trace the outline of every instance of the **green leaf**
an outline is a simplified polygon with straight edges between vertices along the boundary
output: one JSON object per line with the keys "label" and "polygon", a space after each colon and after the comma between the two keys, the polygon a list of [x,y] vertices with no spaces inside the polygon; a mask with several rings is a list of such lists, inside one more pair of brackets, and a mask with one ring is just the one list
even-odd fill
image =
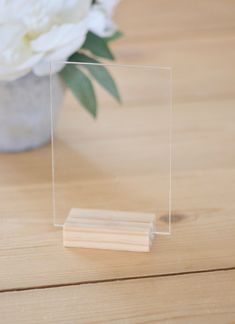
{"label": "green leaf", "polygon": [[120,31],[116,31],[114,34],[109,37],[105,37],[104,39],[106,42],[110,42],[118,39],[122,37],[123,37],[123,33]]}
{"label": "green leaf", "polygon": [[88,32],[85,42],[82,48],[89,50],[91,53],[97,56],[105,58],[110,60],[114,60],[114,57],[107,44],[107,43],[104,38],[102,38],[98,36],[91,32]]}
{"label": "green leaf", "polygon": [[92,84],[90,80],[77,66],[70,64],[68,64],[60,73],[62,77],[65,81],[67,85],[71,90],[74,95],[89,112],[95,117],[96,117],[97,109],[97,104],[94,89]]}
{"label": "green leaf", "polygon": [[[120,104],[121,100],[120,95],[114,80],[113,79],[109,72],[104,66],[100,65],[85,64],[84,66],[96,80],[99,84],[105,88]],[[100,63],[96,60],[84,54],[78,53],[76,53],[71,56],[69,60],[72,62],[91,63],[98,64]]]}

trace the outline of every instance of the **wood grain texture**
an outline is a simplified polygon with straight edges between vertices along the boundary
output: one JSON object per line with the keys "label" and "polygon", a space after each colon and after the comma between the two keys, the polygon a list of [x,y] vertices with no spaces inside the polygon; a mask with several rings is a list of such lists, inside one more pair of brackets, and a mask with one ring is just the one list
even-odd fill
{"label": "wood grain texture", "polygon": [[139,46],[138,40],[128,43],[128,39],[120,40],[121,46],[117,43],[112,45],[115,51],[119,62],[133,64],[138,64],[139,62],[158,65],[159,66],[168,66],[172,67],[173,73],[173,87],[174,103],[178,101],[182,102],[203,101],[214,99],[220,100],[234,98],[234,89],[233,85],[235,80],[235,68],[231,63],[235,54],[235,31],[234,34],[224,37],[216,37],[200,38],[196,40],[192,39],[179,39],[160,41],[154,38],[145,43],[144,46]]}
{"label": "wood grain texture", "polygon": [[156,43],[161,40],[180,38],[196,39],[210,35],[213,37],[223,34],[227,35],[234,32],[235,25],[234,16],[234,2],[229,0],[224,0],[222,4],[220,0],[200,0],[196,1],[192,0],[179,0],[175,1],[167,0],[149,0],[145,1],[135,0],[126,0],[121,2],[117,10],[116,17],[119,22],[120,29],[124,31],[125,35],[128,40],[134,40],[142,43],[149,40],[156,39]]}
{"label": "wood grain texture", "polygon": [[152,244],[152,240],[156,231],[156,217],[154,214],[104,210],[72,208],[63,226],[63,243],[65,247],[89,248],[124,251],[141,252],[149,252]]}
{"label": "wood grain texture", "polygon": [[[131,255],[119,252],[95,251],[68,251],[62,247],[62,231],[52,227],[51,210],[51,196],[50,185],[46,184],[47,166],[45,157],[50,154],[49,147],[25,154],[4,156],[1,160],[2,171],[11,168],[11,172],[5,172],[2,177],[2,184],[11,183],[1,188],[0,193],[2,203],[0,207],[2,224],[1,228],[0,279],[0,290],[19,288],[108,279],[178,272],[231,267],[235,266],[234,257],[235,239],[235,221],[234,217],[235,205],[234,199],[235,177],[234,130],[233,126],[235,101],[229,100],[220,102],[212,102],[175,105],[174,132],[173,187],[173,233],[171,237],[159,237],[154,244],[152,252],[148,255]],[[87,191],[90,185],[97,186],[100,180],[86,182],[86,176],[83,170],[81,182],[82,193],[81,200],[86,205],[89,201]],[[135,188],[136,181],[127,179],[128,188]],[[41,164],[45,164],[45,170],[39,175],[36,171]],[[15,180],[19,184],[14,185],[13,168],[16,164]],[[110,191],[109,182],[106,182],[106,191]]]}
{"label": "wood grain texture", "polygon": [[182,324],[195,323],[233,323],[235,314],[235,286],[230,284],[235,281],[235,271],[223,271],[225,272],[185,275],[157,278],[121,281],[65,287],[18,292],[4,293],[0,294],[0,306],[1,320],[5,323],[33,324],[38,323],[127,323],[178,323]]}
{"label": "wood grain texture", "polygon": [[[174,108],[173,125],[173,235],[169,237],[158,237],[150,254],[143,254],[102,251],[68,251],[62,247],[62,231],[51,226],[50,147],[45,147],[38,150],[15,155],[0,154],[0,291],[33,288],[29,291],[0,293],[0,312],[3,323],[50,323],[97,322],[136,323],[164,321],[170,323],[233,323],[235,318],[234,309],[234,271],[170,276],[175,273],[235,268],[235,200],[235,143],[234,139],[235,97],[234,87],[235,77],[234,61],[235,47],[235,5],[233,1],[205,0],[194,1],[182,0],[172,1],[150,0],[142,1],[126,0],[121,2],[117,15],[120,27],[126,36],[112,45],[119,62],[126,63],[166,65],[173,67]],[[88,162],[85,158],[81,163],[81,193],[85,205],[88,201],[89,172],[86,167]],[[171,275],[167,277],[106,283],[94,283],[98,281],[167,274]],[[46,289],[36,289],[40,287],[52,286],[67,284],[75,286]],[[127,179],[127,188],[135,188],[137,179]],[[81,127],[81,133],[87,136],[85,123]],[[127,123],[132,113],[131,106],[127,113]],[[109,182],[105,182],[104,190],[110,190]],[[138,95],[147,96],[141,88]],[[161,221],[167,220],[163,213]],[[126,140],[122,136],[119,143]]]}

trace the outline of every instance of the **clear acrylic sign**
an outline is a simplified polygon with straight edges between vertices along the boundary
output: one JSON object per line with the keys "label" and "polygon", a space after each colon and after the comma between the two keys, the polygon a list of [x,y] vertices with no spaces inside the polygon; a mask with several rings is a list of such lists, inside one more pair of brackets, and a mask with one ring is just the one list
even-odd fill
{"label": "clear acrylic sign", "polygon": [[[144,213],[153,213],[156,217],[156,234],[170,234],[171,230],[171,106],[171,68],[142,66],[105,65],[63,62],[51,62],[51,107],[52,141],[53,202],[53,220],[55,226],[63,226],[71,208],[78,208]],[[66,67],[71,66],[91,78],[97,102],[96,117],[67,89],[61,111],[57,111],[58,101],[62,94],[57,91],[58,75],[52,72],[62,65]],[[108,92],[103,89],[101,80],[97,80],[105,67],[114,79],[120,94],[120,103],[113,99]],[[81,87],[85,84],[79,83],[79,77],[77,87]]]}

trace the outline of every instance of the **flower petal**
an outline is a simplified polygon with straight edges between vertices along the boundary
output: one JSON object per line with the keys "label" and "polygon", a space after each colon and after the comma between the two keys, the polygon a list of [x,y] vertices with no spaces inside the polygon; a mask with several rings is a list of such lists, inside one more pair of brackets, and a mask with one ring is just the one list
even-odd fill
{"label": "flower petal", "polygon": [[[44,59],[39,62],[38,64],[33,67],[33,71],[36,75],[40,76],[44,75],[49,74],[50,67],[49,62],[52,61],[66,61],[69,56],[79,49],[82,45],[84,43],[87,31],[87,22],[85,22],[85,25],[82,23],[77,24],[77,35],[76,39],[72,42],[64,46],[59,47],[55,50],[47,52],[44,56]],[[60,62],[54,64],[56,67],[54,72],[57,72],[63,68],[64,64]],[[86,26],[85,30],[84,26]]]}
{"label": "flower petal", "polygon": [[112,35],[116,30],[116,26],[111,19],[107,12],[99,5],[93,5],[91,9],[88,17],[89,25],[89,30],[101,37],[108,37]]}
{"label": "flower petal", "polygon": [[60,13],[59,16],[60,21],[63,21],[63,23],[77,23],[85,18],[88,14],[91,6],[92,0],[66,0],[65,2],[64,0],[63,8]]}
{"label": "flower petal", "polygon": [[38,55],[29,56],[29,58],[17,65],[6,65],[0,66],[0,80],[14,80],[29,73],[33,66],[38,62],[39,62],[42,57],[42,55],[40,54],[36,54]]}
{"label": "flower petal", "polygon": [[59,72],[65,65],[65,63],[57,62],[56,62],[51,65],[50,66],[50,61],[46,60],[47,59],[42,59],[41,61],[32,68],[32,72],[33,71],[35,75],[40,76],[42,76],[50,74],[50,70],[53,73]]}
{"label": "flower petal", "polygon": [[31,46],[34,51],[39,52],[46,52],[64,46],[69,43],[73,42],[77,37],[81,37],[82,34],[82,36],[86,33],[87,29],[87,22],[85,18],[84,20],[77,24],[67,24],[60,26],[54,26],[49,32],[45,33],[40,36],[35,40],[31,42]]}
{"label": "flower petal", "polygon": [[110,17],[111,17],[114,9],[119,2],[119,0],[97,0],[97,3],[101,5]]}
{"label": "flower petal", "polygon": [[[58,72],[64,67],[65,63],[60,61],[66,61],[68,57],[72,54],[79,48],[81,44],[80,40],[77,41],[65,47],[62,47],[57,50],[47,54],[40,62],[33,67],[33,71],[36,75],[41,76],[45,75],[50,73],[50,61],[56,61],[52,64],[53,68],[53,73]],[[84,39],[83,42],[85,40],[85,36],[84,35]]]}
{"label": "flower petal", "polygon": [[9,47],[11,47],[20,41],[24,33],[24,29],[21,25],[17,26],[13,26],[12,25],[8,26],[1,26],[0,31],[0,41],[1,39],[0,46],[0,50],[1,52]]}

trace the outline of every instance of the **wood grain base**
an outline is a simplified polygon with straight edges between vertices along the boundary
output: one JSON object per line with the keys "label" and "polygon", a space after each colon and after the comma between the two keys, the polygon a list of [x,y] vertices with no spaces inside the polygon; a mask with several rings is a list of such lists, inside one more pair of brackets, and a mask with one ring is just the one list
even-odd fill
{"label": "wood grain base", "polygon": [[156,230],[156,226],[155,215],[150,213],[141,213],[117,211],[98,210],[86,209],[80,209],[72,208],[65,222],[63,229],[63,242],[65,247],[73,247],[88,248],[103,249],[120,250],[142,252],[148,252],[150,249],[154,235],[153,234]]}

